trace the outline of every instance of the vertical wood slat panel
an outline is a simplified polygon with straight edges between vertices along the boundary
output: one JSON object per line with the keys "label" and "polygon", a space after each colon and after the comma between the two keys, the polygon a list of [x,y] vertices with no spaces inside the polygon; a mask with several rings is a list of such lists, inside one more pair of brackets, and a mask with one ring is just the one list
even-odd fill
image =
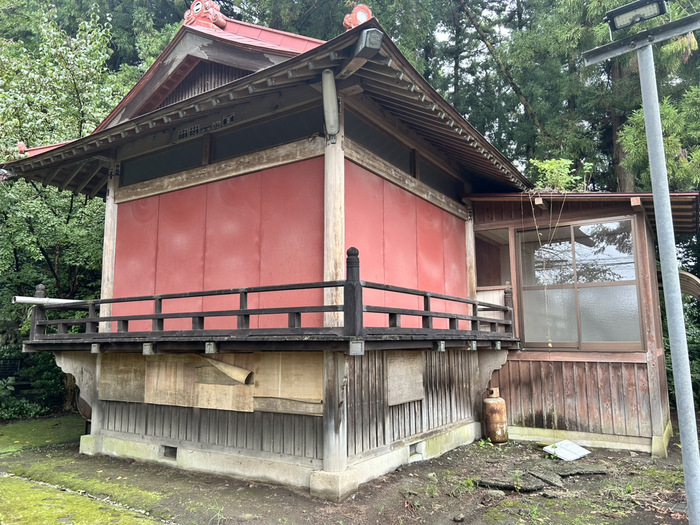
{"label": "vertical wood slat panel", "polygon": [[637,379],[637,394],[640,401],[639,404],[640,435],[650,435],[652,431],[651,401],[648,380],[648,374],[646,368],[643,366],[639,365],[635,367]]}
{"label": "vertical wood slat panel", "polygon": [[501,395],[506,401],[509,425],[531,427],[644,437],[651,437],[651,404],[646,365],[642,363],[633,363],[522,361],[509,361],[500,370],[495,372],[491,384],[500,388]]}
{"label": "vertical wood slat panel", "polygon": [[610,374],[610,368],[608,363],[597,363],[598,372],[598,376],[600,392],[601,420],[602,432],[608,434],[614,433],[612,405],[611,379]]}
{"label": "vertical wood slat panel", "polygon": [[586,388],[588,404],[588,411],[589,431],[595,433],[602,433],[601,418],[600,397],[597,369],[596,363],[585,363],[583,371]]}
{"label": "vertical wood slat panel", "polygon": [[295,414],[249,413],[183,407],[104,401],[104,429],[120,433],[189,442],[260,451],[267,451],[297,457],[305,457],[313,459],[322,459],[322,418]]}

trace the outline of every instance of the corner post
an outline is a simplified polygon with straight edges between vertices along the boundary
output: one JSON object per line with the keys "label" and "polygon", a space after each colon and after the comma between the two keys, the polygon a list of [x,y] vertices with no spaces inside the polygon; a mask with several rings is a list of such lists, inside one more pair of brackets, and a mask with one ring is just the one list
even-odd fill
{"label": "corner post", "polygon": [[[343,279],[343,258],[345,247],[345,188],[344,123],[342,107],[335,91],[335,81],[331,72],[327,69],[324,73],[324,84],[333,89],[324,89],[323,95],[324,111],[328,113],[326,119],[327,135],[325,139],[324,168],[324,281],[337,281]],[[324,305],[341,305],[342,293],[339,288],[324,288]],[[325,312],[324,317],[324,327],[339,327],[342,320],[340,312]],[[332,117],[333,124],[338,129],[328,129],[331,124],[327,120]]]}
{"label": "corner post", "polygon": [[[45,326],[39,330],[37,328],[37,322],[39,321],[46,320],[46,313],[43,305],[34,305],[32,309],[31,317],[30,340],[35,340],[37,334],[44,335],[45,333]],[[46,298],[45,287],[43,284],[36,285],[34,296],[36,298]]]}
{"label": "corner post", "polygon": [[509,328],[506,324],[506,332],[512,336],[514,334],[513,319],[513,292],[512,288],[506,288],[504,292],[504,305],[509,309],[504,312],[504,320],[512,322],[511,323]]}

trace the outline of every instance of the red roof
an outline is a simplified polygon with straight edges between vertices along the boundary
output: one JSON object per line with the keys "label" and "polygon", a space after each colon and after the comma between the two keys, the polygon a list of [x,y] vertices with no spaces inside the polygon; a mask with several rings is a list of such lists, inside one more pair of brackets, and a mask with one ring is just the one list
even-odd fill
{"label": "red roof", "polygon": [[49,145],[40,146],[26,149],[25,153],[27,157],[32,157],[57,148],[74,141],[72,139],[71,141],[67,141],[55,144]]}
{"label": "red roof", "polygon": [[187,31],[195,31],[220,41],[230,42],[249,49],[255,49],[273,54],[291,57],[296,56],[321,45],[324,41],[304,36],[268,28],[228,18],[217,12],[214,16],[219,19],[217,24],[213,23],[207,12],[203,11],[192,17],[189,10],[185,15],[185,22],[173,39],[149,69],[131,90],[94,131],[95,132],[105,129],[127,104],[152,80],[154,73],[162,64],[162,58],[168,55]]}
{"label": "red roof", "polygon": [[226,19],[226,27],[222,30],[208,28],[194,25],[190,27],[207,34],[228,40],[253,45],[273,51],[282,50],[296,54],[300,54],[321,45],[324,41],[312,38],[242,22],[236,20]]}

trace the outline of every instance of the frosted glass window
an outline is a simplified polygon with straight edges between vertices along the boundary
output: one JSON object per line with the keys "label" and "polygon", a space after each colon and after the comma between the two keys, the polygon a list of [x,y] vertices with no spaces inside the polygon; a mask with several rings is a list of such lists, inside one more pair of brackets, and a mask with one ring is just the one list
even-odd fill
{"label": "frosted glass window", "polygon": [[557,285],[574,283],[573,259],[570,228],[568,227],[548,229],[524,233],[521,239],[521,254],[523,274],[523,285],[528,286]]}
{"label": "frosted glass window", "polygon": [[631,221],[616,221],[604,223],[574,227],[576,258],[577,282],[582,283],[620,281],[635,280],[635,274]]}
{"label": "frosted glass window", "polygon": [[523,334],[525,342],[538,346],[546,343],[571,347],[574,342],[580,349],[583,343],[630,343],[641,342],[632,220],[610,220],[593,224],[560,225],[555,228],[523,232],[520,236],[520,259],[522,280]]}
{"label": "frosted glass window", "polygon": [[579,289],[579,307],[581,320],[582,340],[587,342],[624,341],[641,341],[636,284],[616,286],[603,286],[587,287]]}
{"label": "frosted glass window", "polygon": [[578,332],[574,289],[569,287],[564,289],[530,290],[523,292],[523,304],[525,335],[525,340],[531,342],[578,342]]}

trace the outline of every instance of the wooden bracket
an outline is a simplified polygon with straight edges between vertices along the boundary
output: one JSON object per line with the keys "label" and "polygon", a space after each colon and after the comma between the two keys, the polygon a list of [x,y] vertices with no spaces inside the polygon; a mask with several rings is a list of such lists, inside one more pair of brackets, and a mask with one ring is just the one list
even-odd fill
{"label": "wooden bracket", "polygon": [[215,354],[219,352],[218,345],[216,342],[205,342],[205,354]]}
{"label": "wooden bracket", "polygon": [[155,345],[154,343],[143,343],[143,349],[142,351],[143,355],[148,356],[152,356],[156,354],[156,350]]}
{"label": "wooden bracket", "polygon": [[544,211],[548,211],[548,203],[541,197],[535,197],[534,202],[535,207],[536,207]]}

